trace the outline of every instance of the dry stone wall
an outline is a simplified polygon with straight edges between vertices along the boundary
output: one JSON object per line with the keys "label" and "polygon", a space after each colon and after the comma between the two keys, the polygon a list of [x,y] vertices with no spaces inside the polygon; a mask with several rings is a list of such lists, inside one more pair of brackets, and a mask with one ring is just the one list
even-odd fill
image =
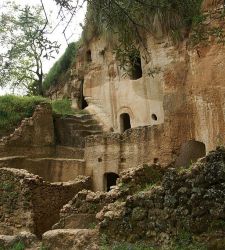
{"label": "dry stone wall", "polygon": [[[105,174],[111,172],[119,174],[124,170],[135,167],[141,164],[150,163],[159,163],[165,167],[169,164],[175,162],[175,161],[179,154],[179,149],[183,143],[185,143],[188,139],[184,133],[184,126],[179,126],[178,123],[176,127],[171,127],[171,130],[166,130],[165,125],[151,126],[140,127],[126,131],[124,134],[108,133],[97,136],[91,136],[86,138],[85,150],[86,170],[86,175],[93,175],[94,190],[105,190],[105,185],[104,178]],[[172,133],[173,129],[176,129],[177,135],[173,138],[170,137],[170,133]],[[179,137],[178,135],[183,135]]]}
{"label": "dry stone wall", "polygon": [[156,164],[151,166],[147,165],[141,165],[138,167],[123,172],[117,182],[117,186],[112,187],[112,189],[108,192],[104,192],[100,191],[96,192],[93,192],[89,190],[84,190],[80,192],[67,204],[61,209],[60,214],[60,219],[58,223],[54,225],[54,229],[85,228],[93,227],[97,222],[96,218],[96,214],[101,211],[103,207],[119,199],[122,200],[128,196],[137,192],[145,188],[149,183],[154,184],[160,182],[164,174],[164,169],[159,165]]}
{"label": "dry stone wall", "polygon": [[24,231],[28,231],[39,236],[46,231],[50,229],[53,224],[56,223],[59,218],[59,212],[63,205],[67,203],[77,193],[83,189],[89,189],[91,184],[89,177],[79,177],[72,182],[51,184],[47,182],[43,181],[43,179],[38,176],[33,175],[24,170],[0,168],[0,184],[1,182],[0,191],[0,234],[14,235]]}
{"label": "dry stone wall", "polygon": [[[100,221],[100,231],[108,236],[109,240],[122,241],[143,241],[158,245],[167,244],[180,234],[185,233],[191,237],[194,236],[205,241],[204,243],[214,244],[217,240],[222,241],[219,243],[222,248],[217,248],[219,245],[215,245],[208,249],[223,249],[225,245],[220,244],[223,240],[221,237],[225,232],[224,222],[225,216],[225,205],[224,201],[225,193],[225,148],[220,148],[212,152],[189,169],[178,169],[180,170],[171,169],[164,175],[161,185],[150,185],[143,190],[127,197],[124,201],[117,201],[108,205],[99,213],[98,218]],[[214,237],[214,242],[210,241]]]}

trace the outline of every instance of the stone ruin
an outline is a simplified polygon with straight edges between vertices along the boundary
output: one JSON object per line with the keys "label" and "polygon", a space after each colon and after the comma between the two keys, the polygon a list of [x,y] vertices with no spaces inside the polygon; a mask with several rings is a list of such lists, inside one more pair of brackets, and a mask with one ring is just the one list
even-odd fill
{"label": "stone ruin", "polygon": [[[112,48],[103,36],[95,37],[85,46],[81,48],[77,56],[75,68],[71,69],[67,82],[59,83],[47,93],[52,99],[71,98],[74,108],[84,109],[87,113],[65,116],[53,115],[49,104],[43,103],[37,106],[32,117],[24,119],[21,124],[11,135],[3,137],[0,141],[0,235],[0,244],[6,249],[16,242],[21,241],[30,249],[39,249],[41,242],[50,249],[99,249],[99,233],[108,237],[108,241],[133,241],[144,240],[150,244],[169,244],[170,240],[183,230],[199,235],[207,242],[210,238],[208,234],[210,229],[218,233],[214,235],[214,242],[210,249],[224,249],[224,244],[220,242],[225,230],[223,226],[225,217],[223,200],[224,190],[224,151],[220,147],[216,152],[208,153],[225,144],[225,103],[224,46],[213,41],[207,46],[200,46],[196,49],[189,47],[187,39],[176,46],[167,38],[146,37],[147,48],[151,53],[149,60],[144,60],[144,51],[140,51],[141,68],[135,70],[136,74],[124,76],[124,70],[120,68]],[[149,74],[154,69],[155,75]],[[197,161],[196,165],[189,167]]]}

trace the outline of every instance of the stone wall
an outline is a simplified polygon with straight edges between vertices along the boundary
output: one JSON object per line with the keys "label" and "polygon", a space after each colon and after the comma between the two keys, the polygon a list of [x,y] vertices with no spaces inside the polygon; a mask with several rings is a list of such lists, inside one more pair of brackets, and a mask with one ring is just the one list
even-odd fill
{"label": "stone wall", "polygon": [[0,140],[0,157],[15,156],[47,156],[53,154],[55,149],[54,146],[55,141],[54,132],[54,127],[52,115],[52,110],[50,104],[46,103],[38,105],[35,110],[32,117],[24,119],[21,124],[10,136],[4,137]]}
{"label": "stone wall", "polygon": [[43,179],[38,176],[33,175],[24,170],[1,168],[0,171],[0,184],[1,182],[0,190],[0,234],[14,235],[24,231],[28,231],[39,236],[46,231],[50,229],[52,225],[58,221],[60,209],[77,193],[83,189],[90,189],[90,178],[86,177],[82,177],[78,178],[72,182],[53,184],[43,181]]}
{"label": "stone wall", "polygon": [[[86,175],[93,176],[94,190],[105,190],[105,184],[104,175],[111,172],[114,173],[119,174],[124,170],[135,167],[141,164],[150,163],[159,163],[164,167],[175,163],[180,153],[181,146],[191,139],[185,132],[186,127],[178,123],[179,124],[171,124],[170,129],[166,129],[165,125],[151,126],[141,127],[129,130],[123,134],[111,133],[107,133],[102,135],[87,137],[86,140],[85,154],[86,166]],[[188,161],[195,160],[191,155]],[[202,158],[205,154],[200,155]]]}
{"label": "stone wall", "polygon": [[225,207],[224,199],[225,195],[225,171],[224,167],[225,163],[225,152],[224,148],[220,148],[212,152],[189,169],[178,169],[180,170],[171,169],[164,175],[162,182],[155,185],[151,183],[146,187],[135,194],[127,196],[125,200],[119,200],[104,207],[97,217],[100,221],[100,231],[106,235],[110,241],[128,241],[135,242],[145,240],[143,241],[159,245],[167,244],[174,238],[180,234],[185,234],[192,238],[193,236],[206,244],[211,240],[215,242],[220,239],[221,243],[219,248],[215,245],[208,249],[223,249],[224,245],[223,236],[225,232],[224,221],[225,215],[224,211]]}
{"label": "stone wall", "polygon": [[32,158],[20,156],[21,157],[16,156],[10,157],[0,158],[0,168],[4,167],[7,168],[24,169],[33,174],[37,175],[41,177],[45,180],[51,182],[66,182],[72,180],[74,180],[77,176],[81,175],[85,175],[85,161],[77,159],[57,158]]}
{"label": "stone wall", "polygon": [[138,192],[140,190],[144,189],[150,183],[155,184],[160,182],[164,174],[164,170],[161,166],[157,164],[153,165],[147,165],[145,164],[129,170],[122,173],[120,177],[117,181],[117,185],[111,188],[110,192],[105,192],[101,191],[97,192],[93,192],[89,190],[84,190],[80,192],[67,204],[61,209],[60,214],[60,221],[54,225],[53,229],[67,229],[71,228],[75,229],[80,228],[89,228],[97,223],[96,214],[100,212],[103,208],[105,206],[118,200],[122,200],[128,196]]}

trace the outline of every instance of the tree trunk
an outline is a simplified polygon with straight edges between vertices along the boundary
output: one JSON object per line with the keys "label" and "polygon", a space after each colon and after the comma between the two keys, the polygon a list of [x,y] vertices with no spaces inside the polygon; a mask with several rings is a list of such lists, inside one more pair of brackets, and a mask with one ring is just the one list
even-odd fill
{"label": "tree trunk", "polygon": [[43,96],[44,96],[43,89],[43,75],[42,74],[38,74],[38,79],[37,83],[38,87],[38,95]]}

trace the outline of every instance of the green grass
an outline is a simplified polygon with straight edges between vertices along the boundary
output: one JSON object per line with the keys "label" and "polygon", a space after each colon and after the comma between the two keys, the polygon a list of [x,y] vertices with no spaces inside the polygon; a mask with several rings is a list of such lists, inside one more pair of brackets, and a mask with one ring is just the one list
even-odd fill
{"label": "green grass", "polygon": [[78,110],[72,109],[71,104],[72,106],[72,101],[68,99],[63,99],[61,100],[56,100],[51,102],[52,108],[54,113],[62,115],[66,115],[81,114],[86,114],[87,112],[82,110]]}
{"label": "green grass", "polygon": [[15,128],[19,126],[21,121],[25,118],[31,117],[35,109],[36,105],[37,105],[43,102],[47,102],[51,104],[53,111],[53,113],[65,116],[68,115],[82,114],[86,114],[88,112],[81,110],[75,110],[71,108],[72,100],[66,99],[51,101],[49,99],[37,96],[30,97],[26,96],[20,96],[6,95],[4,96],[0,96],[0,137],[7,135],[12,132],[13,132]]}
{"label": "green grass", "polygon": [[175,240],[174,240],[172,245],[170,249],[169,247],[169,250],[207,250],[207,248],[204,244],[197,242],[193,240],[192,234],[186,231],[181,231],[177,236]]}
{"label": "green grass", "polygon": [[25,246],[23,242],[19,241],[21,242],[16,243],[10,250],[25,250]]}
{"label": "green grass", "polygon": [[38,104],[42,102],[46,101],[46,99],[42,97],[37,96],[33,97],[23,97],[10,95],[6,95],[4,96],[0,96],[0,135],[6,134],[10,132],[17,126],[18,126],[22,119],[26,118],[27,117],[31,117],[36,106]]}
{"label": "green grass", "polygon": [[16,243],[11,247],[9,249],[7,246],[7,248],[0,246],[0,250],[25,250],[26,249],[24,243],[21,241],[20,241]]}

